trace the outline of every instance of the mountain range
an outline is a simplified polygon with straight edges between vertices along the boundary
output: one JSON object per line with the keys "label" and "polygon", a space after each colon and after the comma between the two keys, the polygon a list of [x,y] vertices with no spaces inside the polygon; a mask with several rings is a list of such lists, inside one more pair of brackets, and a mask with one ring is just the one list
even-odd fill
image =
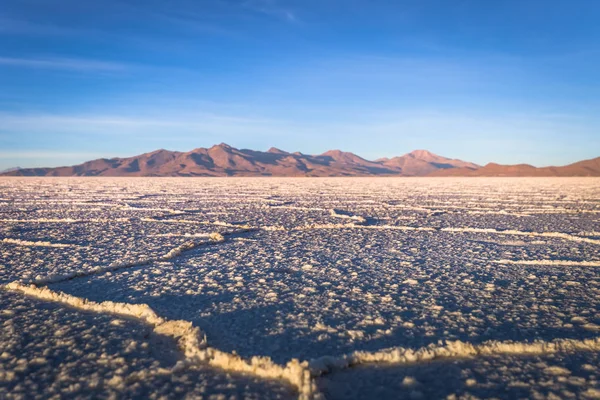
{"label": "mountain range", "polygon": [[297,152],[291,153],[276,148],[272,148],[265,152],[246,149],[238,149],[223,143],[207,148],[198,148],[188,152],[167,151],[163,149],[127,158],[105,158],[89,161],[79,165],[51,168],[20,168],[2,172],[0,175],[9,176],[187,176],[364,176],[600,176],[600,157],[560,167],[549,167],[537,168],[527,164],[513,165],[503,165],[492,163],[482,166],[469,162],[443,157],[424,150],[417,150],[401,156],[370,161],[351,153],[338,150],[331,150],[319,155],[308,155]]}

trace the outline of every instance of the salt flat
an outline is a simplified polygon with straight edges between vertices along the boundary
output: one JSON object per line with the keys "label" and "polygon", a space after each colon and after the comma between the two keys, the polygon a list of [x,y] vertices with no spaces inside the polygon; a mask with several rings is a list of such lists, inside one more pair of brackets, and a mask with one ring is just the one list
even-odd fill
{"label": "salt flat", "polygon": [[222,178],[200,179],[142,178],[4,178],[0,180],[0,276],[3,329],[0,333],[0,398],[46,398],[55,393],[67,397],[116,395],[172,398],[221,396],[244,398],[366,398],[376,392],[378,398],[515,397],[600,397],[600,268],[600,179],[594,178]]}

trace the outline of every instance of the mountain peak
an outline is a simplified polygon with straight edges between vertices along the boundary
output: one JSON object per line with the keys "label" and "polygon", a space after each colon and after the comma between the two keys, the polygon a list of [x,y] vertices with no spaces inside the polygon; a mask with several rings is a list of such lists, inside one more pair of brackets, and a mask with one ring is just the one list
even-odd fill
{"label": "mountain peak", "polygon": [[320,155],[322,156],[329,157],[337,162],[358,163],[368,163],[370,162],[353,153],[343,151],[336,149],[333,150],[330,150]]}
{"label": "mountain peak", "polygon": [[221,143],[208,148],[207,151],[208,153],[217,154],[231,154],[234,150],[238,150],[233,147],[225,143]]}
{"label": "mountain peak", "polygon": [[439,156],[434,154],[427,150],[420,149],[412,151],[408,154],[416,158],[426,160],[441,157]]}
{"label": "mountain peak", "polygon": [[338,149],[334,149],[325,152],[320,155],[325,156],[338,156],[343,154],[346,153]]}
{"label": "mountain peak", "polygon": [[149,155],[154,155],[168,153],[173,153],[170,151],[162,148],[148,153],[145,154]]}
{"label": "mountain peak", "polygon": [[477,165],[459,160],[451,159],[437,155],[427,150],[419,149],[398,157],[376,160],[386,166],[400,169],[402,174],[408,176],[425,176],[439,170],[454,169],[458,168],[477,169]]}
{"label": "mountain peak", "polygon": [[363,160],[361,157],[351,152],[348,152],[337,149],[333,149],[325,152],[320,155],[323,156],[327,156],[331,157],[335,159],[343,158],[350,159],[358,159]]}
{"label": "mountain peak", "polygon": [[288,152],[281,150],[275,147],[272,147],[267,150],[268,153],[277,154],[289,154]]}

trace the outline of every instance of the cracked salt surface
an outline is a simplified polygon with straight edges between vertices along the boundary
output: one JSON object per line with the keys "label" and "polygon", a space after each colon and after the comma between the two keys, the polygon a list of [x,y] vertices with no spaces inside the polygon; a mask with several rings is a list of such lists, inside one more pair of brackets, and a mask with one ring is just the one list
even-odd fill
{"label": "cracked salt surface", "polygon": [[[87,306],[83,299],[145,305],[171,325],[190,322],[198,329],[199,344],[187,349],[177,332],[169,336],[186,361],[184,368],[163,367],[166,380],[178,379],[199,368],[204,372],[194,378],[209,393],[232,394],[217,383],[222,370],[237,373],[236,382],[248,379],[258,386],[236,392],[242,397],[290,397],[291,386],[301,398],[363,398],[376,392],[387,398],[467,396],[593,396],[598,394],[597,340],[600,330],[600,278],[598,266],[600,259],[600,181],[594,179],[243,179],[1,179],[3,199],[0,203],[0,282],[18,281],[5,289],[80,309],[68,311],[85,321],[91,309],[102,315],[114,313],[113,308]],[[126,392],[125,396],[174,394],[172,387],[146,382],[144,392]],[[565,373],[586,365],[587,376]],[[196,388],[184,386],[179,394],[197,395]],[[451,352],[438,341],[457,341]],[[148,357],[164,363],[166,351]],[[454,365],[446,375],[437,372],[445,365]],[[501,386],[516,382],[517,389],[506,391]],[[535,357],[514,355],[536,349]],[[28,288],[30,281],[50,288]],[[157,324],[145,328],[157,335]],[[34,374],[22,379],[44,380]],[[287,364],[293,358],[310,361]],[[552,380],[544,377],[554,370]]]}
{"label": "cracked salt surface", "polygon": [[173,375],[171,369],[181,357],[173,340],[153,333],[151,328],[132,320],[108,314],[93,314],[55,304],[28,298],[10,293],[4,293],[0,298],[0,305],[3,311],[0,333],[0,399],[45,399],[57,396],[69,398],[180,398],[186,395],[195,398],[218,396],[260,399],[267,398],[293,398],[296,394],[291,386],[275,381],[268,381],[198,365]]}
{"label": "cracked salt surface", "polygon": [[[476,342],[487,340],[527,340],[558,337],[589,337],[594,333],[579,326],[569,326],[572,313],[599,307],[597,273],[589,269],[543,270],[504,265],[500,268],[493,261],[507,254],[490,248],[478,266],[473,261],[473,255],[480,246],[446,234],[416,238],[413,234],[396,231],[377,233],[344,229],[324,237],[321,232],[268,232],[253,234],[254,242],[228,243],[197,254],[191,253],[155,270],[126,270],[106,276],[99,276],[58,285],[51,288],[94,299],[110,298],[125,302],[140,301],[172,319],[188,319],[204,329],[214,346],[246,356],[268,355],[281,363],[291,358],[312,359],[324,354],[341,355],[353,350],[374,350],[397,345],[418,347],[437,342],[440,338]],[[90,287],[98,288],[99,297],[88,291]],[[577,288],[568,282],[581,282]],[[401,242],[406,249],[397,249]]]}
{"label": "cracked salt surface", "polygon": [[367,398],[388,399],[459,399],[492,398],[564,399],[568,398],[597,399],[600,394],[600,378],[597,367],[600,363],[597,351],[583,353],[561,353],[548,355],[530,356],[515,355],[507,356],[490,356],[471,359],[456,359],[409,365],[376,365],[343,370],[319,379],[319,388],[327,399],[363,399]]}

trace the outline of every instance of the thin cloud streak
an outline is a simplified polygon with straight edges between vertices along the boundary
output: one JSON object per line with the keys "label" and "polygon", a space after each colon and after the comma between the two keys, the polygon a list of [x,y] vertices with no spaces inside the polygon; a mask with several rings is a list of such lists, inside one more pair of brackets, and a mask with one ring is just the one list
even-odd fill
{"label": "thin cloud streak", "polygon": [[288,9],[282,8],[277,6],[274,1],[264,0],[248,0],[243,3],[243,7],[248,9],[268,16],[272,16],[292,23],[297,22],[298,20],[294,12]]}
{"label": "thin cloud streak", "polygon": [[53,138],[52,145],[72,146],[76,142],[82,142],[85,137],[103,138],[103,144],[119,142],[123,147],[138,148],[140,144],[139,139],[143,138],[146,146],[162,147],[169,145],[184,149],[188,146],[196,148],[199,139],[203,143],[238,140],[245,137],[268,142],[265,138],[285,134],[290,126],[282,121],[241,116],[232,116],[203,113],[175,114],[168,115],[168,111],[157,111],[148,115],[164,115],[160,118],[142,116],[136,117],[113,115],[57,115],[35,114],[0,114],[0,147],[5,147],[14,140],[16,134],[20,137],[30,137],[41,135]]}
{"label": "thin cloud streak", "polygon": [[[366,131],[381,133],[403,130],[413,132],[435,131],[445,127],[457,132],[487,132],[500,133],[504,130],[520,130],[538,134],[548,134],[554,129],[566,126],[585,128],[590,121],[577,115],[563,114],[536,114],[514,113],[498,115],[475,115],[471,113],[454,111],[406,110],[390,110],[374,113],[362,113],[356,117],[345,116],[346,122],[322,122],[303,120],[299,117],[291,119],[241,115],[233,115],[204,112],[187,112],[168,110],[148,110],[141,116],[127,116],[115,114],[100,114],[96,115],[70,114],[0,113],[0,131],[26,130],[33,131],[37,130],[44,131],[55,129],[66,131],[75,130],[119,128],[201,128],[206,127],[219,128],[262,129],[268,130],[286,128],[288,132],[302,132],[306,130],[328,130],[340,133]],[[162,118],[149,117],[146,115],[155,115],[160,112]],[[254,110],[251,114],[260,115],[260,110]],[[113,131],[105,131],[109,136]]]}
{"label": "thin cloud streak", "polygon": [[199,113],[183,115],[183,114],[161,119],[157,118],[137,117],[130,117],[111,115],[98,115],[94,116],[78,115],[27,114],[11,114],[5,113],[0,115],[0,122],[4,129],[13,128],[37,128],[44,129],[54,125],[64,127],[72,127],[70,126],[83,127],[87,126],[94,127],[108,127],[112,126],[127,127],[146,127],[150,126],[165,127],[200,126],[211,123],[241,124],[250,125],[263,125],[280,123],[281,121],[263,118],[252,118],[241,116],[232,116],[207,113]]}
{"label": "thin cloud streak", "polygon": [[40,69],[52,69],[78,71],[95,71],[114,72],[125,71],[130,67],[126,64],[113,62],[84,59],[68,58],[49,58],[43,59],[29,58],[0,57],[0,66],[33,68]]}
{"label": "thin cloud streak", "polygon": [[68,28],[45,24],[41,24],[33,22],[0,17],[0,34],[11,35],[63,35],[76,33],[75,31]]}

